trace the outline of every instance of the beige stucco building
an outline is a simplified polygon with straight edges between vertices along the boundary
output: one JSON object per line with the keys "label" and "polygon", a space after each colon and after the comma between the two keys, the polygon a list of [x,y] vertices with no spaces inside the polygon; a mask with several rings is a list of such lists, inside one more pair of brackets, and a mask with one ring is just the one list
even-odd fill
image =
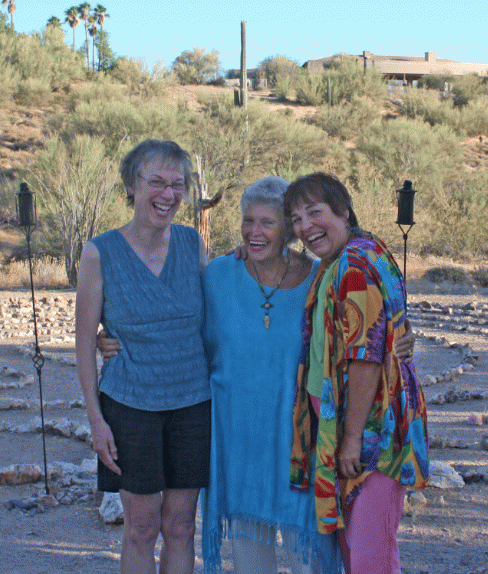
{"label": "beige stucco building", "polygon": [[[424,57],[394,56],[383,56],[373,54],[369,51],[363,51],[362,55],[354,56],[360,64],[367,68],[374,67],[389,79],[402,80],[409,84],[425,75],[436,74],[443,74],[455,76],[460,76],[474,73],[480,76],[488,76],[488,64],[479,64],[463,63],[450,60],[437,58],[435,52],[426,52]],[[331,60],[338,58],[340,54],[316,60],[309,60],[302,66],[308,70],[318,72],[323,70]]]}

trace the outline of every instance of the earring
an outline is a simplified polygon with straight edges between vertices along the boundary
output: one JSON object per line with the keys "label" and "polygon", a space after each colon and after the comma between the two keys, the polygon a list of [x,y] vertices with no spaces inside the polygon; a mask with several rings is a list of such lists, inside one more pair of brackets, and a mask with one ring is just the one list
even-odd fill
{"label": "earring", "polygon": [[307,258],[306,249],[304,244],[301,252],[301,256],[302,260],[306,260]]}

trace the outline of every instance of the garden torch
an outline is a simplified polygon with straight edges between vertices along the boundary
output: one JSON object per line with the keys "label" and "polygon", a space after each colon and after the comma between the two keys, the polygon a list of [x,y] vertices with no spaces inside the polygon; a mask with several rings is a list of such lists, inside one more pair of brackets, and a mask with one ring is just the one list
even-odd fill
{"label": "garden torch", "polygon": [[[398,215],[396,223],[397,223],[403,233],[404,245],[404,281],[406,281],[406,269],[407,247],[407,239],[409,231],[415,223],[413,220],[414,204],[414,197],[416,190],[412,189],[412,182],[406,179],[404,182],[403,188],[396,191],[398,200]],[[402,225],[409,226],[406,232],[403,228]]]}
{"label": "garden torch", "polygon": [[26,183],[20,183],[20,190],[17,194],[17,201],[16,203],[19,225],[26,236],[28,253],[33,312],[35,343],[34,355],[32,359],[37,372],[39,385],[41,421],[43,444],[44,472],[46,494],[49,494],[47,478],[47,465],[45,435],[44,418],[44,412],[41,371],[44,364],[44,358],[39,348],[36,315],[35,299],[33,278],[30,242],[31,235],[37,225],[36,214],[36,205],[34,193],[31,191]]}

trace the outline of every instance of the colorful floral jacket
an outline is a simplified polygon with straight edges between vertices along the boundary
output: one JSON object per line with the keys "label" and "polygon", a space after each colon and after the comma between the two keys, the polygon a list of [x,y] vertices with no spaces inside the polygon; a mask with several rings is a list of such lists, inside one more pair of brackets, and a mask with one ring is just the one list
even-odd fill
{"label": "colorful floral jacket", "polygon": [[[401,273],[393,257],[381,240],[363,230],[355,229],[353,237],[335,262],[326,290],[324,318],[325,339],[324,352],[324,369],[320,413],[318,425],[306,390],[313,308],[317,300],[317,291],[326,269],[325,263],[321,264],[308,296],[303,322],[303,346],[298,375],[294,414],[294,440],[291,459],[291,488],[307,489],[309,484],[309,463],[314,449],[317,457],[315,481],[316,508],[319,533],[329,533],[343,526],[343,507],[353,501],[360,491],[361,485],[369,474],[378,470],[407,487],[418,489],[426,486],[429,472],[426,404],[413,363],[407,363],[397,357],[394,351],[394,342],[404,334],[406,314],[406,293]],[[347,405],[348,365],[355,358],[382,364],[381,378],[371,411],[363,432],[363,443],[361,456],[362,474],[355,480],[339,477],[337,461]]]}

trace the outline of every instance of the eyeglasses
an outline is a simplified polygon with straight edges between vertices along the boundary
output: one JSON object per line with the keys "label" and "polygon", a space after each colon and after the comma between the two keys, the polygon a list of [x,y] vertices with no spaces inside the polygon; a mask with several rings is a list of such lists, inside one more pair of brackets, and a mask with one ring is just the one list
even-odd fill
{"label": "eyeglasses", "polygon": [[185,183],[179,182],[167,183],[163,180],[156,179],[152,180],[148,180],[142,176],[143,175],[138,174],[139,177],[144,180],[149,187],[157,191],[163,191],[168,188],[172,189],[176,193],[183,193],[185,189]]}

